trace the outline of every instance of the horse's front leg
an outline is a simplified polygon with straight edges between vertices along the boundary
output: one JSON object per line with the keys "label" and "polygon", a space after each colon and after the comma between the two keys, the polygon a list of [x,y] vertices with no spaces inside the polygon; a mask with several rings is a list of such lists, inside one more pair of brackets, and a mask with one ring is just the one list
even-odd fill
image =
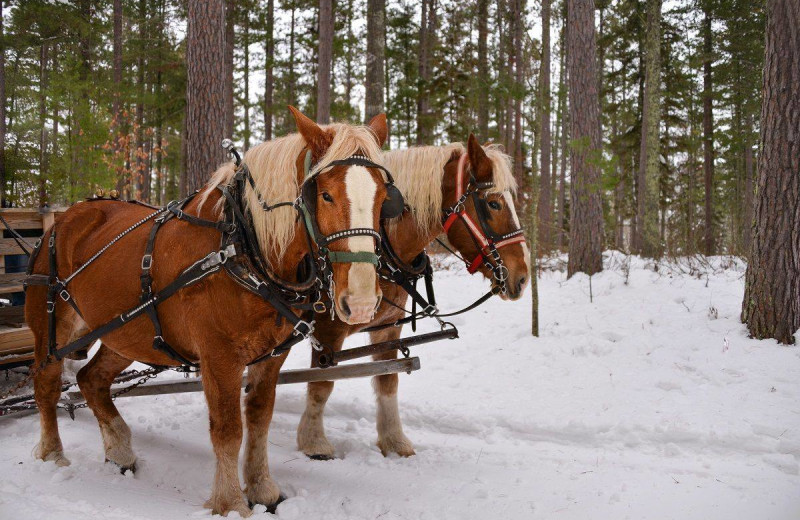
{"label": "horse's front leg", "polygon": [[[376,427],[377,425],[378,440],[377,444],[384,457],[391,453],[396,453],[401,456],[407,457],[415,454],[413,444],[404,434],[399,414],[397,394],[399,380],[398,373],[377,376],[373,377],[373,386],[376,394],[377,408]],[[401,332],[401,327],[395,327],[370,333],[371,342],[375,343],[399,339]],[[397,354],[395,350],[384,354],[373,356],[373,360],[380,360],[395,359]]]}
{"label": "horse's front leg", "polygon": [[268,510],[272,510],[280,500],[279,487],[270,476],[268,464],[268,434],[273,412],[278,374],[286,356],[267,360],[249,367],[247,379],[247,395],[245,401],[245,412],[247,427],[247,433],[244,472],[247,498],[251,504],[262,504],[267,506]]}
{"label": "horse's front leg", "polygon": [[244,367],[217,359],[205,359],[201,358],[201,369],[204,390],[209,410],[211,440],[216,457],[216,469],[211,498],[204,504],[215,514],[226,516],[228,512],[235,511],[244,517],[253,514],[242,494],[238,471],[238,457],[242,439],[242,426],[240,402],[241,384]]}
{"label": "horse's front leg", "polygon": [[[308,382],[306,406],[297,429],[297,439],[298,449],[311,459],[318,460],[329,460],[334,458],[334,447],[326,437],[323,420],[325,407],[334,387],[334,381]],[[341,350],[347,332],[336,330],[336,325],[323,323],[319,325],[316,334],[317,339],[337,352]],[[319,353],[312,350],[311,367],[319,367]],[[329,325],[333,330],[326,330]]]}

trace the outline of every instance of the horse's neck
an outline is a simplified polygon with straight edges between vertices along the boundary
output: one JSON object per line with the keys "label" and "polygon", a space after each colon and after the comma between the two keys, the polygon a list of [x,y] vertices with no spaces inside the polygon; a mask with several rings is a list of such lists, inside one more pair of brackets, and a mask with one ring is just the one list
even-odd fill
{"label": "horse's neck", "polygon": [[275,252],[271,252],[267,256],[267,260],[277,276],[285,280],[296,281],[298,268],[303,258],[309,252],[304,230],[299,224],[295,226],[294,237],[287,246],[283,256],[279,258]]}
{"label": "horse's neck", "polygon": [[441,225],[437,223],[429,229],[420,229],[415,219],[410,212],[406,212],[395,225],[395,229],[390,240],[395,252],[404,263],[411,263],[442,231]]}

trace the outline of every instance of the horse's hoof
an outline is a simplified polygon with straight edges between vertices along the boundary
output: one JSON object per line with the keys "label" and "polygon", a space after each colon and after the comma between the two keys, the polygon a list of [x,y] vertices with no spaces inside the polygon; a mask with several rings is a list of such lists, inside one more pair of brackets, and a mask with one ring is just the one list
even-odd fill
{"label": "horse's hoof", "polygon": [[[270,504],[264,504],[267,512],[271,514],[275,514],[277,509],[278,505],[287,499],[287,496],[280,492],[278,499],[274,503]],[[248,504],[251,509],[257,504],[248,500]]]}
{"label": "horse's hoof", "polygon": [[322,461],[326,461],[333,460],[336,458],[332,455],[324,454],[312,454],[311,455],[307,455],[311,460]]}
{"label": "horse's hoof", "polygon": [[136,471],[137,471],[137,467],[135,462],[129,465],[121,465],[109,459],[105,459],[105,462],[115,465],[119,470],[122,475],[125,475],[127,471],[131,471],[131,473],[135,475]]}

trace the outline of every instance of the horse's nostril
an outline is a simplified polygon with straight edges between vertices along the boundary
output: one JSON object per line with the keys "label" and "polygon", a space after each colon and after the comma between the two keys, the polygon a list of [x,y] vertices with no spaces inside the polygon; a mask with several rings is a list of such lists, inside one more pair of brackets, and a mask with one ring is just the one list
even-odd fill
{"label": "horse's nostril", "polygon": [[521,277],[518,283],[518,289],[522,289],[526,281],[526,277]]}
{"label": "horse's nostril", "polygon": [[350,316],[351,312],[351,310],[347,302],[347,298],[343,297],[340,300],[340,305],[342,310],[346,316]]}

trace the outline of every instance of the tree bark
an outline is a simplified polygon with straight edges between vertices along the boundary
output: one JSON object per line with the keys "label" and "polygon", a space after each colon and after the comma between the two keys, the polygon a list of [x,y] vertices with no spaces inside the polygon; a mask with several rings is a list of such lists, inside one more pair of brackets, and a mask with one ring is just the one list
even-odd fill
{"label": "tree bark", "polygon": [[317,114],[316,121],[320,124],[328,124],[330,120],[331,88],[331,76],[333,37],[334,29],[332,0],[319,0],[319,43],[318,60],[317,93]]}
{"label": "tree bark", "polygon": [[490,80],[487,50],[488,28],[488,8],[489,0],[477,0],[478,32],[478,77],[476,78],[478,90],[478,124],[479,138],[481,142],[486,142],[489,138],[488,126],[489,112],[489,94]]}
{"label": "tree bark", "polygon": [[712,72],[713,50],[712,17],[710,0],[705,0],[703,4],[704,16],[702,27],[703,41],[703,127],[704,161],[705,209],[705,224],[704,253],[712,256],[715,252],[715,241],[713,219],[713,181],[714,171],[713,126],[713,99]]}
{"label": "tree bark", "polygon": [[137,97],[135,117],[135,167],[134,171],[135,185],[135,190],[134,198],[146,201],[146,197],[144,184],[146,176],[145,171],[146,166],[144,144],[144,109],[145,87],[145,58],[147,43],[147,4],[146,0],[139,0],[138,20],[139,38],[139,50],[137,60]]}
{"label": "tree bark", "polygon": [[251,132],[250,127],[250,113],[249,84],[250,58],[249,49],[250,41],[249,12],[245,11],[243,14],[243,41],[242,45],[244,54],[243,73],[243,96],[244,122],[243,151],[245,152],[249,149],[250,145]]}
{"label": "tree bark", "polygon": [[274,68],[274,0],[267,0],[265,46],[265,82],[264,105],[265,140],[268,141],[273,138],[273,112]]}
{"label": "tree bark", "polygon": [[551,9],[550,0],[542,0],[542,53],[540,73],[540,97],[541,101],[540,122],[541,150],[540,169],[541,173],[538,206],[538,253],[543,254],[549,252],[551,248],[551,189],[550,174],[551,148],[551,106],[550,71],[550,19]]}
{"label": "tree bark", "polygon": [[430,124],[429,103],[430,62],[432,49],[432,42],[435,30],[434,23],[435,18],[436,0],[422,0],[419,46],[419,51],[417,107],[417,132],[416,145],[431,144],[432,132]]}
{"label": "tree bark", "polygon": [[219,144],[226,135],[225,128],[225,118],[224,85],[226,81],[225,48],[225,7],[224,0],[208,0],[204,2],[189,2],[188,9],[186,60],[187,66],[186,134],[187,144],[186,157],[187,179],[186,188],[189,193],[205,185],[211,173],[225,160],[224,151]]}
{"label": "tree bark", "polygon": [[365,99],[365,120],[368,121],[378,114],[384,112],[384,72],[385,50],[385,0],[367,0],[367,42],[365,88],[366,92]]}
{"label": "tree bark", "polygon": [[752,336],[759,339],[772,338],[783,344],[795,344],[795,334],[800,328],[800,203],[800,81],[800,4],[794,0],[768,0],[767,5],[767,20],[761,120],[761,152],[759,156],[758,178],[755,202],[752,244],[746,276],[742,318]]}
{"label": "tree bark", "polygon": [[[520,186],[524,186],[528,184],[523,177],[524,161],[522,146],[523,135],[522,120],[522,96],[525,89],[524,80],[523,47],[522,43],[525,17],[525,0],[515,0],[515,4],[516,18],[514,36],[514,47],[515,63],[514,67],[515,77],[514,116],[514,135],[513,139],[514,161],[514,174]],[[532,233],[536,232],[534,227],[531,231]]]}
{"label": "tree bark", "polygon": [[7,202],[6,187],[7,181],[6,177],[5,156],[6,134],[6,99],[5,76],[5,43],[3,25],[4,21],[3,14],[3,2],[0,0],[0,207],[7,207]]}
{"label": "tree bark", "polygon": [[568,76],[569,72],[566,66],[566,61],[568,52],[567,41],[567,36],[569,28],[566,22],[567,17],[568,5],[565,0],[563,10],[563,26],[561,40],[561,75],[560,79],[561,127],[561,159],[559,179],[558,211],[557,215],[558,227],[558,247],[563,250],[567,244],[566,219],[566,175],[568,155],[569,129],[568,88]]}
{"label": "tree bark", "polygon": [[112,79],[114,87],[112,106],[112,117],[111,132],[114,160],[117,164],[116,171],[116,189],[121,193],[126,183],[124,161],[122,160],[124,145],[121,129],[123,116],[121,98],[122,76],[122,53],[123,11],[122,0],[114,0],[113,9],[113,66]]}
{"label": "tree bark", "polygon": [[744,172],[745,176],[744,191],[743,245],[745,254],[748,254],[752,245],[753,207],[754,202],[753,198],[754,162],[753,145],[751,141],[751,137],[753,130],[753,123],[752,118],[749,114],[746,119],[746,126],[744,130],[745,135],[744,140],[744,159],[745,165]]}
{"label": "tree bark", "polygon": [[569,105],[571,133],[570,161],[572,180],[571,184],[570,233],[568,277],[580,271],[590,275],[602,271],[602,252],[604,239],[599,160],[601,152],[597,66],[593,0],[569,0],[568,19],[568,58]]}
{"label": "tree bark", "polygon": [[644,89],[642,115],[639,169],[638,168],[639,181],[637,185],[637,224],[633,247],[635,252],[649,258],[659,257],[662,251],[658,218],[660,161],[659,156],[660,141],[659,130],[661,117],[660,106],[660,92],[661,0],[647,0],[647,12],[644,57]]}
{"label": "tree bark", "polygon": [[39,150],[39,176],[38,180],[39,192],[39,207],[43,207],[48,203],[47,188],[47,180],[49,172],[48,139],[48,130],[46,125],[48,76],[47,72],[49,43],[43,40],[40,47],[40,62],[39,91],[39,123],[40,127]]}
{"label": "tree bark", "polygon": [[235,26],[235,20],[236,0],[225,0],[224,11],[225,22],[224,33],[224,107],[224,138],[232,138],[235,124],[234,95],[233,81],[234,71]]}

